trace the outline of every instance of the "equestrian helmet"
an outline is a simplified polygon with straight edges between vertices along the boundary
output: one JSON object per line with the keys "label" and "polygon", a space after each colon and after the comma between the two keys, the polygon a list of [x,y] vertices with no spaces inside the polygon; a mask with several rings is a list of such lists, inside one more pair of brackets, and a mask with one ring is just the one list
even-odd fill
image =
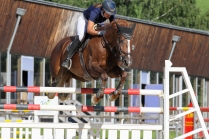
{"label": "equestrian helmet", "polygon": [[114,1],[112,0],[105,0],[102,4],[102,6],[105,12],[110,15],[115,15],[116,13],[116,5]]}

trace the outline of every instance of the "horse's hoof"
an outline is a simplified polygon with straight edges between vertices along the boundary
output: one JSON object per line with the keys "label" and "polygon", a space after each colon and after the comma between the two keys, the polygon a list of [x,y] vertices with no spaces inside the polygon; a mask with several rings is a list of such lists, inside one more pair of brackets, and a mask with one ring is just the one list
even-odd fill
{"label": "horse's hoof", "polygon": [[111,101],[115,101],[118,97],[118,95],[110,94],[109,97],[110,102]]}
{"label": "horse's hoof", "polygon": [[55,95],[55,93],[48,93],[47,96],[49,99],[54,99]]}
{"label": "horse's hoof", "polygon": [[63,101],[69,98],[70,96],[70,94],[58,94],[58,98]]}
{"label": "horse's hoof", "polygon": [[97,102],[99,102],[101,98],[97,98],[95,93],[94,96],[93,94],[91,99],[92,105],[95,105],[99,103]]}
{"label": "horse's hoof", "polygon": [[118,90],[114,90],[116,91],[112,92],[113,95],[118,95]]}

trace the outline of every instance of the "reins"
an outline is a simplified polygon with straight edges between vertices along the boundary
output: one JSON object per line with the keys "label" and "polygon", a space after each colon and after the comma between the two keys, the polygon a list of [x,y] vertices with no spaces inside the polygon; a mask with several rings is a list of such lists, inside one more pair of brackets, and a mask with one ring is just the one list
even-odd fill
{"label": "reins", "polygon": [[118,47],[119,52],[118,50],[119,56],[117,56],[117,51],[116,54],[114,50],[108,42],[104,35],[102,35],[102,37],[105,43],[105,46],[108,46],[109,49],[113,54],[116,58],[118,58],[119,61],[123,61],[123,59],[121,55],[122,54],[126,55],[124,56],[131,55],[131,53],[124,52],[121,48],[120,45],[120,37],[119,36],[121,35],[125,37],[126,38],[125,34],[123,34],[119,33],[117,39],[117,46],[115,47]]}

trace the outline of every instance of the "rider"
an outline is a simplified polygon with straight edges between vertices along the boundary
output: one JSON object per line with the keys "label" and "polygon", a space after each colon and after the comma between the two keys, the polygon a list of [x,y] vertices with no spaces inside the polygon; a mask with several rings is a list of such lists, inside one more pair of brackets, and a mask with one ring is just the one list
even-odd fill
{"label": "rider", "polygon": [[98,31],[94,30],[94,25],[98,23],[104,23],[108,18],[110,22],[111,22],[115,20],[116,9],[116,5],[114,1],[112,0],[107,0],[103,1],[102,5],[98,7],[93,5],[86,9],[83,13],[78,19],[76,31],[78,33],[76,33],[77,35],[74,40],[70,43],[67,57],[62,64],[62,66],[67,68],[68,70],[70,69],[72,64],[72,60],[71,59],[74,54],[79,48],[81,45],[82,40],[83,40],[86,33],[90,34],[91,35],[98,35],[102,36],[105,32],[106,31]]}

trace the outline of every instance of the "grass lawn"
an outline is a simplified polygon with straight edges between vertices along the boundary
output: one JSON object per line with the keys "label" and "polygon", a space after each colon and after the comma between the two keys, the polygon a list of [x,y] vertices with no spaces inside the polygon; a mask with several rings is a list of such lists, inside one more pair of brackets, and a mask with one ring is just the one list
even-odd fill
{"label": "grass lawn", "polygon": [[197,7],[200,8],[201,12],[201,14],[207,13],[205,12],[209,10],[209,0],[196,0]]}

